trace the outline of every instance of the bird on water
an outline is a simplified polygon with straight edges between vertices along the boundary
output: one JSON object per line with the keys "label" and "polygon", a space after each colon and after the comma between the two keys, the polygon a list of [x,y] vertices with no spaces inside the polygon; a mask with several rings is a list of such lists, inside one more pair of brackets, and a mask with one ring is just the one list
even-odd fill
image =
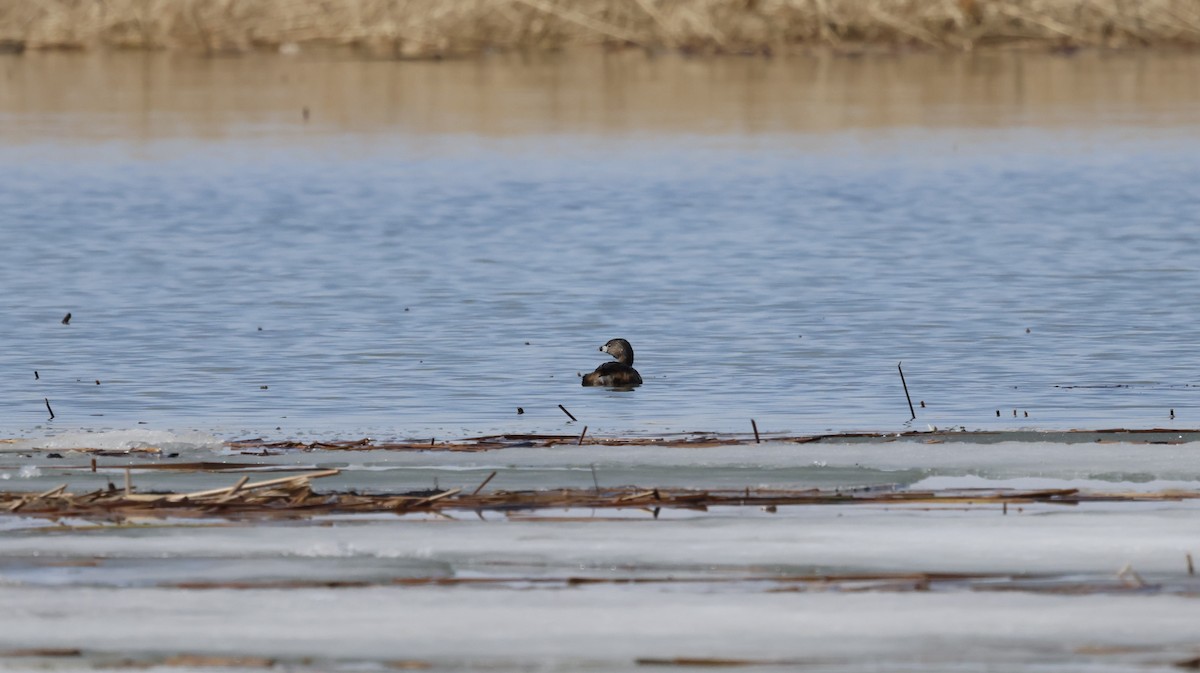
{"label": "bird on water", "polygon": [[616,361],[603,363],[593,371],[583,376],[582,381],[582,386],[623,387],[632,387],[642,384],[642,379],[636,369],[633,368],[634,354],[632,347],[625,339],[617,338],[609,341],[598,349],[614,357]]}

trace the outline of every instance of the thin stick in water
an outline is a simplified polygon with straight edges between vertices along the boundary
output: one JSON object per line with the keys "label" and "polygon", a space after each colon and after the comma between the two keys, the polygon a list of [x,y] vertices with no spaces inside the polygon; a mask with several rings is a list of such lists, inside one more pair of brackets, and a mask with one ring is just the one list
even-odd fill
{"label": "thin stick in water", "polygon": [[43,398],[50,415],[50,420],[54,420],[55,416],[50,404],[48,398]]}
{"label": "thin stick in water", "polygon": [[752,427],[754,432],[755,438],[756,443],[760,443],[760,438],[758,429],[755,420],[751,418]]}
{"label": "thin stick in water", "polygon": [[577,442],[577,445],[581,445],[588,429],[585,425]]}
{"label": "thin stick in water", "polygon": [[598,481],[596,473],[595,465],[594,462],[591,466],[591,471],[594,483],[595,491],[598,496],[600,492],[599,490]]}
{"label": "thin stick in water", "polygon": [[132,486],[131,469],[127,467],[125,470],[125,476],[124,491],[126,496],[132,495]]}
{"label": "thin stick in water", "polygon": [[902,382],[902,383],[910,411],[911,415],[911,420],[915,420],[916,416],[906,383],[901,364],[903,363],[898,363],[898,368]]}
{"label": "thin stick in water", "polygon": [[495,477],[497,473],[496,471],[492,471],[489,475],[471,494],[472,496],[476,495]]}
{"label": "thin stick in water", "polygon": [[573,421],[577,421],[577,418],[572,415],[561,403],[557,406]]}
{"label": "thin stick in water", "polygon": [[1195,571],[1192,554],[1187,552],[1186,557],[1188,576],[1195,576]]}
{"label": "thin stick in water", "polygon": [[243,475],[235,485],[230,489],[229,494],[225,497],[231,498],[239,493],[239,492],[245,485],[249,479],[249,475]]}

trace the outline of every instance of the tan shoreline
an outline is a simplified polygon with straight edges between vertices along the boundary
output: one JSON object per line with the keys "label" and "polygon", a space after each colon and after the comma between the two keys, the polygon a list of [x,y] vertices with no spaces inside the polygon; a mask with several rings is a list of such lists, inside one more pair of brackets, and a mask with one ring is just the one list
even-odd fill
{"label": "tan shoreline", "polygon": [[1200,5],[1194,0],[1153,0],[1140,2],[1101,0],[789,0],[354,0],[99,0],[0,0],[0,52],[54,49],[144,49],[230,53],[303,50],[318,47],[350,48],[375,58],[440,58],[500,51],[541,51],[588,45],[717,54],[778,54],[819,48],[853,52],[868,49],[929,49],[967,51],[984,47],[1030,45],[1057,49],[1200,45]]}

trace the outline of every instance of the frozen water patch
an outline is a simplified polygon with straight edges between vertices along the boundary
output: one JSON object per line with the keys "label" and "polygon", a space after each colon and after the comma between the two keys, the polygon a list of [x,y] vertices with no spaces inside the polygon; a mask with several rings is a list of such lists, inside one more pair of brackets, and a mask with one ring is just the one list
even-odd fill
{"label": "frozen water patch", "polygon": [[42,471],[37,465],[29,464],[21,467],[14,472],[0,472],[0,480],[7,481],[13,479],[14,476],[19,479],[26,480],[35,479],[42,476]]}
{"label": "frozen water patch", "polygon": [[1144,575],[1185,576],[1187,554],[1200,559],[1200,502],[1163,502],[1009,506],[1007,514],[998,506],[983,508],[860,505],[780,508],[774,513],[726,510],[697,513],[691,518],[657,520],[644,511],[642,519],[504,520],[479,521],[467,513],[457,520],[415,522],[402,520],[330,521],[330,525],[297,526],[293,524],[198,527],[126,526],[49,535],[32,532],[9,534],[0,548],[0,561],[24,558],[226,559],[298,559],[429,563],[456,570],[518,565],[570,573],[597,567],[655,569],[666,573],[697,566],[819,569],[823,572],[919,572],[1097,574],[1113,576],[1128,563]]}
{"label": "frozen water patch", "polygon": [[90,450],[127,451],[151,448],[157,448],[165,451],[218,450],[224,446],[224,442],[212,435],[199,431],[178,432],[144,429],[129,429],[99,432],[70,432],[39,439],[24,439],[0,446],[0,451],[12,452]]}
{"label": "frozen water patch", "polygon": [[[27,587],[0,587],[0,598],[7,607],[0,617],[0,647],[69,647],[105,651],[117,643],[126,654],[171,651],[274,657],[327,657],[363,660],[424,659],[443,669],[646,671],[635,662],[643,658],[704,657],[802,661],[810,671],[1006,670],[1021,671],[1171,670],[1171,663],[1194,655],[1194,600],[1171,596],[1076,597],[1019,594],[837,593],[710,594],[641,591],[628,587],[595,587],[553,592],[449,590],[437,587],[374,588],[361,590],[225,591]],[[755,670],[796,670],[796,665]]]}
{"label": "frozen water patch", "polygon": [[971,489],[998,490],[1009,489],[1026,491],[1075,488],[1084,491],[1121,492],[1152,492],[1197,490],[1200,486],[1200,480],[1156,479],[1133,479],[1137,475],[1122,474],[1118,475],[1099,475],[1095,478],[1065,479],[1042,477],[1003,478],[995,479],[976,475],[950,476],[940,475],[927,477],[909,485],[910,490],[928,491]]}

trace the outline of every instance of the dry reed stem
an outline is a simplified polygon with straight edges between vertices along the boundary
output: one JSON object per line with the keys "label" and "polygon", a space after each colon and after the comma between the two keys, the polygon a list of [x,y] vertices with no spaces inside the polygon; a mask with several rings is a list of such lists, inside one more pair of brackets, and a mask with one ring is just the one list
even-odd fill
{"label": "dry reed stem", "polygon": [[1200,45],[1200,13],[1194,0],[1150,0],[1142,2],[1103,0],[711,0],[359,0],[97,0],[0,0],[0,42],[7,50],[68,48],[181,49],[215,53],[234,53],[292,45],[354,47],[374,56],[393,58],[429,58],[475,54],[496,50],[550,50],[598,44],[709,53],[763,53],[817,47],[841,49],[915,47],[960,50],[988,44],[1037,43],[1053,46],[1117,47],[1158,44]]}

